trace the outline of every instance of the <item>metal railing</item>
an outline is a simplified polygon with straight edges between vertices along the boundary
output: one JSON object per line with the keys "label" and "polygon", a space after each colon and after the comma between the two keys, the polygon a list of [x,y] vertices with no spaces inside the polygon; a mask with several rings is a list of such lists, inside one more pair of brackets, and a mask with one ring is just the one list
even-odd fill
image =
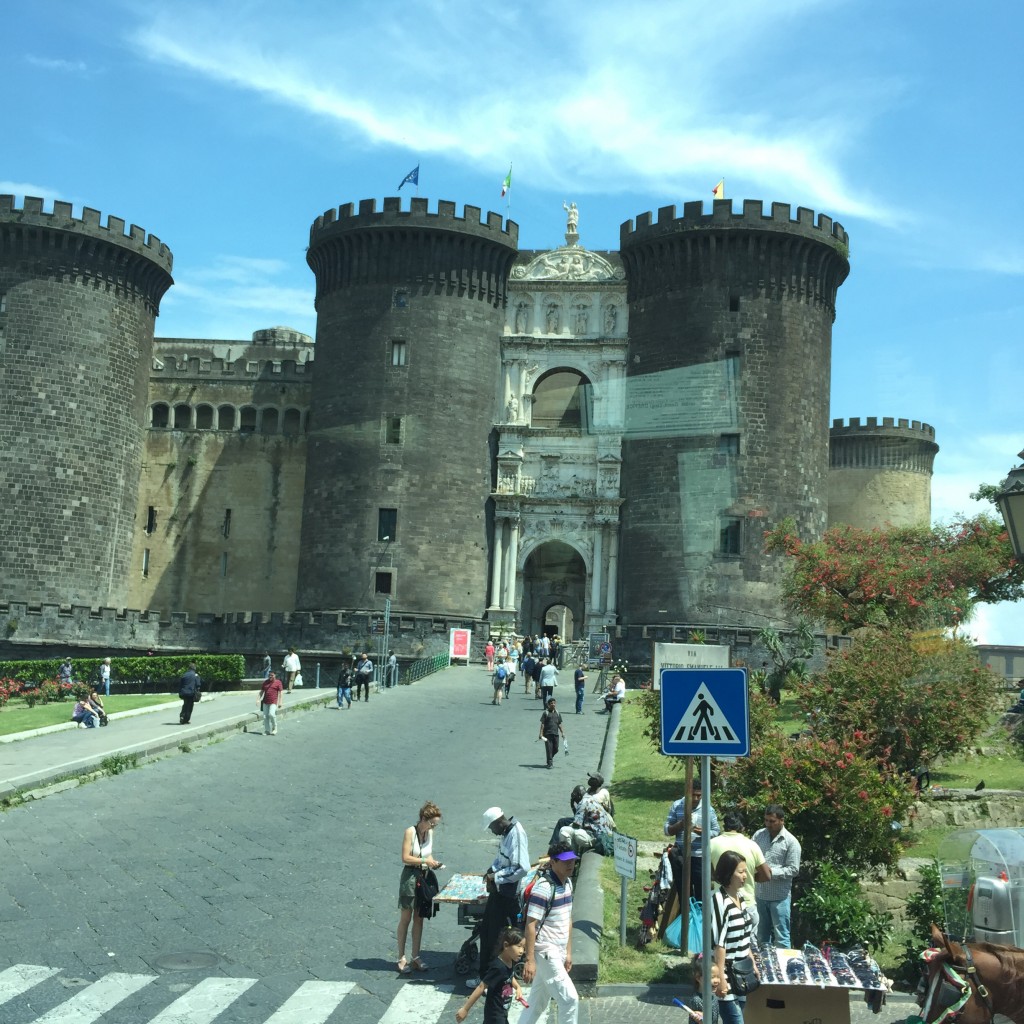
{"label": "metal railing", "polygon": [[400,674],[400,683],[407,684],[414,682],[428,675],[448,667],[450,662],[449,654],[445,653],[416,661]]}

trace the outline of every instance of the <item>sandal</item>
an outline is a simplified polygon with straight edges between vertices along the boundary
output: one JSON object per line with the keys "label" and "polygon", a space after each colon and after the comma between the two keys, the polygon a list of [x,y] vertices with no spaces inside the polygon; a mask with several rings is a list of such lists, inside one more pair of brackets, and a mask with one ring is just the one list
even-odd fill
{"label": "sandal", "polygon": [[418,972],[424,972],[428,970],[428,966],[423,963],[419,956],[413,958],[411,962],[412,968]]}
{"label": "sandal", "polygon": [[410,970],[406,957],[404,955],[397,961],[397,970],[399,974],[407,974]]}

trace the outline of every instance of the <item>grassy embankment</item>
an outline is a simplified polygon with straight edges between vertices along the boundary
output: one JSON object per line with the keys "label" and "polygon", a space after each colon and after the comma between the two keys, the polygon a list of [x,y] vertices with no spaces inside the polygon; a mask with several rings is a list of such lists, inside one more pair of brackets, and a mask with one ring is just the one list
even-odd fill
{"label": "grassy embankment", "polygon": [[[616,751],[615,777],[612,781],[618,830],[642,841],[663,842],[662,827],[669,805],[682,794],[683,773],[672,765],[674,760],[660,755],[642,735],[643,722],[636,710],[627,703],[623,710]],[[639,909],[647,897],[642,888],[650,883],[649,871],[641,866],[637,880],[628,884],[626,907],[627,946],[619,946],[619,915],[621,880],[610,857],[602,862],[601,875],[605,898],[600,974],[601,983],[680,983],[688,978],[688,969],[680,965],[679,952],[655,941],[642,952],[635,948],[639,929]],[[932,770],[932,785],[972,789],[983,778],[988,789],[1021,787],[1021,762],[1008,747],[1001,733],[994,731],[984,740],[983,753],[976,753]],[[908,831],[907,857],[933,857],[948,829]],[[787,735],[799,730],[803,721],[792,697],[787,694],[779,710],[779,721]],[[891,968],[890,955],[895,956],[900,944],[896,940],[877,954],[883,969]]]}
{"label": "grassy embankment", "polygon": [[[72,699],[45,704],[39,703],[30,708],[20,699],[14,698],[0,710],[0,735],[8,735],[69,722],[76,702]],[[108,715],[154,705],[173,702],[177,699],[175,694],[148,694],[144,695],[112,695],[103,699]]]}

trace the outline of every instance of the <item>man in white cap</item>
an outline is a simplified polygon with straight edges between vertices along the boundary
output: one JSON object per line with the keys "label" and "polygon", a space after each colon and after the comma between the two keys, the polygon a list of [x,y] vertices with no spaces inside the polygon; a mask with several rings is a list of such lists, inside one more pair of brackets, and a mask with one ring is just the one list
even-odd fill
{"label": "man in white cap", "polygon": [[466,982],[467,988],[476,988],[494,955],[494,949],[501,931],[505,928],[516,924],[519,912],[518,883],[528,872],[530,865],[527,835],[522,825],[504,813],[499,806],[487,808],[483,815],[483,826],[500,838],[498,852],[484,877],[488,895],[479,937],[480,956],[479,965],[479,976]]}
{"label": "man in white cap", "polygon": [[532,1024],[544,1014],[552,998],[558,1003],[558,1024],[577,1024],[579,1001],[578,994],[569,975],[572,965],[572,911],[573,889],[571,878],[577,856],[567,843],[557,843],[548,848],[549,868],[539,874],[530,894],[525,911],[525,957],[523,981],[532,985],[529,995],[529,1007],[520,1015],[519,1024]]}

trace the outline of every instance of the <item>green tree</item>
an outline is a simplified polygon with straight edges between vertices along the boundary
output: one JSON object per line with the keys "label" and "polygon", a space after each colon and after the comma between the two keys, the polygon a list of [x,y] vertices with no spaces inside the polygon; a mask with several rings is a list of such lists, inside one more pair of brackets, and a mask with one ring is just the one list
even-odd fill
{"label": "green tree", "polygon": [[808,675],[807,661],[814,653],[814,637],[809,625],[801,620],[795,631],[783,638],[776,630],[767,627],[759,631],[758,638],[762,645],[768,652],[772,660],[773,669],[765,674],[764,683],[773,702],[777,704],[781,702],[781,692],[784,687],[806,679]]}
{"label": "green tree", "polygon": [[974,743],[1000,698],[1000,681],[988,668],[981,665],[973,648],[964,640],[950,640],[937,635],[913,636],[905,629],[868,632],[845,651],[831,655],[826,670],[796,684],[797,699],[817,737],[842,743],[849,736],[859,737],[873,757],[887,762],[898,772],[907,774],[940,758],[958,755]]}
{"label": "green tree", "polygon": [[869,739],[862,735],[839,741],[812,735],[789,741],[769,729],[752,748],[750,756],[718,767],[718,783],[724,794],[718,803],[736,805],[756,819],[768,804],[779,803],[786,809],[786,826],[802,843],[804,863],[811,865],[827,861],[854,870],[895,864],[900,855],[899,824],[906,821],[915,794],[887,761],[876,757]]}
{"label": "green tree", "polygon": [[845,634],[864,627],[924,630],[939,627],[957,627],[968,619],[975,604],[1020,599],[1024,594],[1024,566],[1015,560],[1004,525],[988,513],[936,527],[917,526],[867,530],[842,525],[828,530],[819,541],[801,541],[790,519],[765,535],[765,550],[784,553],[793,558],[784,586],[786,604],[799,614],[827,623]]}

